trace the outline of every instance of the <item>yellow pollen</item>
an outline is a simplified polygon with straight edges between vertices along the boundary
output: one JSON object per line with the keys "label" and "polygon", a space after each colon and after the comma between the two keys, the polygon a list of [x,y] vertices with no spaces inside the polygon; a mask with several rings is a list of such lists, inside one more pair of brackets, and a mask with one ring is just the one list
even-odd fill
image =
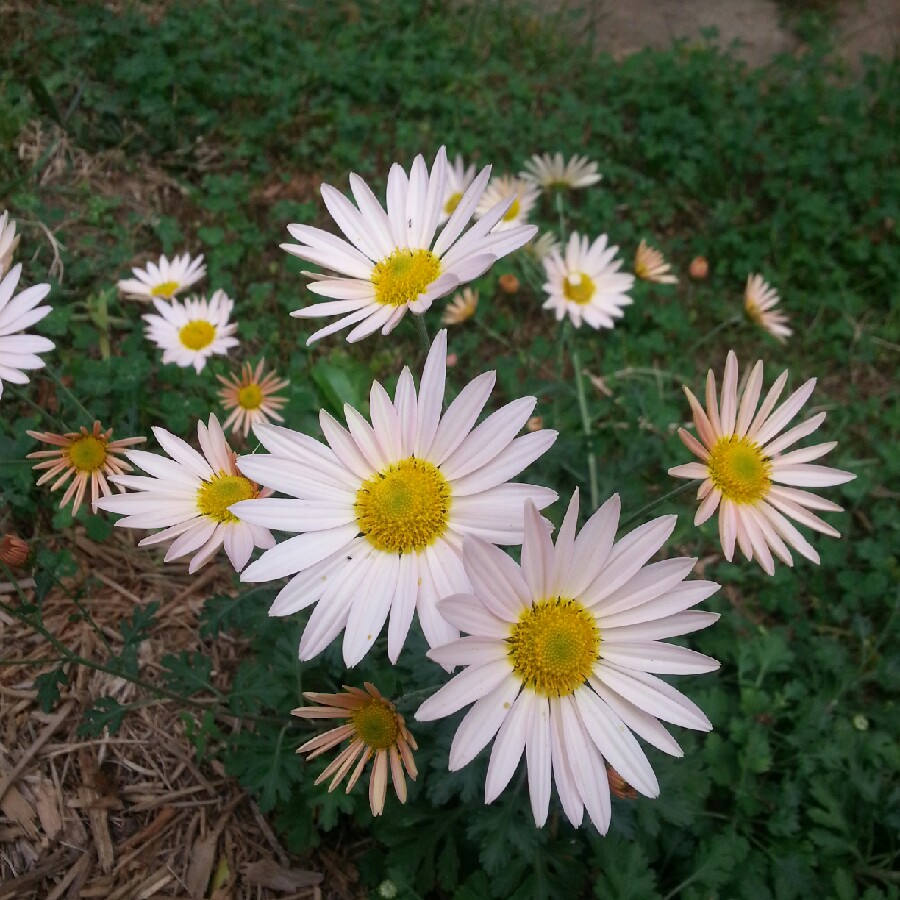
{"label": "yellow pollen", "polygon": [[382,551],[405,553],[421,550],[430,545],[444,532],[448,521],[450,504],[450,487],[441,472],[429,462],[410,457],[390,466],[363,482],[358,491],[354,507],[359,528],[371,545]]}
{"label": "yellow pollen", "polygon": [[762,325],[762,310],[754,300],[749,297],[745,298],[745,309],[751,321],[758,325]]}
{"label": "yellow pollen", "polygon": [[197,506],[201,514],[210,518],[219,523],[233,523],[240,520],[227,509],[232,504],[255,497],[257,492],[252,482],[244,476],[227,474],[221,470],[207,482],[203,483],[197,492]]}
{"label": "yellow pollen", "polygon": [[720,438],[710,451],[710,457],[707,463],[711,480],[725,497],[737,503],[753,503],[766,496],[770,487],[771,463],[759,446],[746,438],[732,436]]}
{"label": "yellow pollen", "polygon": [[375,288],[377,302],[386,305],[398,307],[415,300],[439,275],[441,270],[439,258],[428,250],[397,249],[385,259],[376,264],[371,275],[371,280]]}
{"label": "yellow pollen", "polygon": [[373,698],[364,702],[365,703],[353,712],[351,719],[357,735],[367,746],[375,750],[387,750],[396,744],[399,733],[399,729],[397,715],[390,704],[386,701]]}
{"label": "yellow pollen", "polygon": [[86,435],[75,440],[68,446],[67,451],[72,466],[78,471],[91,473],[100,470],[105,464],[107,457],[107,446],[106,441],[90,435]]}
{"label": "yellow pollen", "polygon": [[190,350],[198,351],[206,347],[213,342],[216,332],[215,327],[209,322],[205,320],[192,320],[182,327],[178,332],[181,343]]}
{"label": "yellow pollen", "polygon": [[649,267],[643,259],[640,259],[635,262],[634,270],[636,277],[643,280],[647,280],[649,277]]}
{"label": "yellow pollen", "polygon": [[449,197],[444,206],[444,212],[450,215],[456,210],[463,195],[461,192],[456,192]]}
{"label": "yellow pollen", "polygon": [[521,207],[520,201],[517,197],[502,218],[502,221],[509,222],[514,220],[519,214]]}
{"label": "yellow pollen", "polygon": [[509,657],[515,672],[526,687],[545,697],[569,696],[591,676],[598,658],[601,638],[594,616],[577,600],[555,597],[539,601],[523,612],[507,640]]}
{"label": "yellow pollen", "polygon": [[593,296],[595,291],[595,285],[593,280],[585,274],[581,272],[580,279],[576,281],[566,277],[563,284],[563,292],[565,297],[572,302],[581,305],[589,303]]}
{"label": "yellow pollen", "polygon": [[256,410],[261,406],[263,399],[263,392],[257,383],[252,383],[244,386],[239,389],[237,398],[237,402],[240,407],[247,410]]}
{"label": "yellow pollen", "polygon": [[166,281],[168,282],[161,283],[153,287],[150,292],[152,296],[170,299],[178,289],[180,285],[178,281]]}

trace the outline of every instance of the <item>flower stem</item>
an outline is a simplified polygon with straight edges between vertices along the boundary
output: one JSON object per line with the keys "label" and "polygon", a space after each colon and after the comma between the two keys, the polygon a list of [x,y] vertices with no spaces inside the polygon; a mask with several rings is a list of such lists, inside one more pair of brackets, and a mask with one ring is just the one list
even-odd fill
{"label": "flower stem", "polygon": [[624,528],[644,515],[643,514],[660,504],[682,493],[696,485],[697,480],[684,482],[677,487],[647,504],[625,519],[620,522],[620,528]]}
{"label": "flower stem", "polygon": [[88,419],[88,425],[90,425],[95,421],[95,417],[69,389],[49,366],[44,369],[46,373],[57,386]]}
{"label": "flower stem", "polygon": [[425,353],[427,355],[431,347],[431,342],[424,319],[424,315],[420,314],[413,314],[413,319]]}
{"label": "flower stem", "polygon": [[689,359],[695,350],[722,331],[742,321],[742,315],[735,315],[720,323],[696,341],[688,350],[685,356]]}
{"label": "flower stem", "polygon": [[584,386],[584,376],[576,336],[572,333],[570,337],[571,357],[574,370],[576,394],[581,418],[582,429],[588,446],[587,457],[591,510],[596,510],[599,504],[599,493],[597,463],[596,455],[593,448],[592,424],[587,404],[586,394]]}

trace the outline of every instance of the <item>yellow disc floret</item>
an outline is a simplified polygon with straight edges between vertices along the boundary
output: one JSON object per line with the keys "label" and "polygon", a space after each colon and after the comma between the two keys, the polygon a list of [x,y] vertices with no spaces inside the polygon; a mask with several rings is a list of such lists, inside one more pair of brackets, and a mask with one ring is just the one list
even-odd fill
{"label": "yellow disc floret", "polygon": [[579,277],[577,274],[574,278],[566,277],[563,284],[563,295],[570,301],[580,305],[584,305],[590,302],[595,292],[595,285],[593,280],[582,272]]}
{"label": "yellow disc floret", "polygon": [[219,523],[233,523],[240,520],[228,509],[232,504],[255,497],[257,493],[255,485],[246,477],[239,475],[230,475],[221,470],[208,481],[202,484],[197,493],[197,506],[201,514],[210,518]]}
{"label": "yellow disc floret", "polygon": [[733,436],[720,438],[712,448],[707,464],[711,480],[727,499],[740,503],[752,503],[758,501],[768,493],[771,483],[770,477],[771,463],[759,445],[745,438]]}
{"label": "yellow disc floret", "polygon": [[397,307],[415,300],[439,275],[441,270],[439,258],[428,250],[397,249],[389,256],[375,265],[371,277],[376,293],[376,301],[382,304]]}
{"label": "yellow disc floret", "polygon": [[159,284],[153,287],[150,292],[151,296],[171,299],[180,286],[179,282],[175,281],[168,281]]}
{"label": "yellow disc floret", "polygon": [[240,388],[238,392],[237,402],[240,407],[247,410],[255,410],[259,408],[263,400],[263,394],[259,385],[255,383],[250,383]]}
{"label": "yellow disc floret", "polygon": [[463,196],[462,192],[456,192],[449,197],[444,206],[444,212],[448,215],[452,215],[458,206]]}
{"label": "yellow disc floret", "polygon": [[448,521],[450,505],[450,487],[441,472],[429,462],[411,457],[390,466],[363,482],[357,493],[355,509],[359,529],[372,546],[383,551],[406,553],[421,550],[433,543],[444,532]]}
{"label": "yellow disc floret", "polygon": [[357,736],[370,748],[374,750],[387,750],[396,744],[399,733],[398,716],[392,705],[388,701],[373,698],[366,701],[352,713],[352,723],[356,731]]}
{"label": "yellow disc floret", "polygon": [[205,320],[192,320],[180,328],[178,333],[181,343],[190,350],[197,351],[203,349],[212,343],[216,334],[216,329],[211,323]]}
{"label": "yellow disc floret", "polygon": [[501,221],[509,222],[514,220],[519,214],[521,207],[520,199],[517,197],[503,216]]}
{"label": "yellow disc floret", "polygon": [[68,446],[67,451],[72,467],[81,472],[94,472],[100,470],[105,464],[107,457],[107,444],[105,440],[91,435],[85,435],[76,439]]}
{"label": "yellow disc floret", "polygon": [[592,673],[599,655],[600,633],[593,615],[579,601],[556,597],[539,601],[522,613],[507,642],[509,648],[508,653],[514,670],[525,686],[544,697],[568,696],[584,684]]}

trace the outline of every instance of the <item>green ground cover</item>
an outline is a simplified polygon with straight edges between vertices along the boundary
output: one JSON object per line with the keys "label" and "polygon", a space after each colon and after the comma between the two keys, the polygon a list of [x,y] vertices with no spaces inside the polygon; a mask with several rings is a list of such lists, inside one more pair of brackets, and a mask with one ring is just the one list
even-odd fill
{"label": "green ground cover", "polygon": [[[191,717],[200,753],[219,756],[267,810],[293,851],[367,835],[375,840],[354,860],[372,891],[387,878],[403,897],[779,898],[900,896],[896,508],[900,455],[893,379],[900,342],[896,299],[899,280],[898,66],[871,60],[860,78],[842,79],[815,56],[777,61],[755,72],[705,46],[683,46],[615,61],[596,57],[573,32],[507,6],[478,5],[474,13],[443,2],[285,3],[236,1],[168,5],[39,3],[0,21],[6,65],[0,77],[0,203],[20,222],[26,279],[51,282],[54,313],[38,328],[58,344],[47,365],[60,387],[55,417],[71,429],[99,418],[122,434],[147,434],[155,423],[187,438],[218,404],[214,374],[232,368],[218,359],[202,374],[161,364],[143,334],[137,306],[116,298],[115,282],[154,253],[204,251],[211,284],[236,297],[242,360],[264,355],[291,383],[285,417],[293,429],[318,435],[317,412],[349,403],[364,410],[372,376],[393,387],[402,364],[422,365],[414,327],[351,347],[336,336],[306,349],[308,328],[286,314],[308,302],[300,263],[277,249],[292,221],[332,228],[316,188],[323,180],[344,190],[351,170],[382,190],[389,164],[439,148],[514,174],[532,152],[585,153],[599,162],[604,181],[566,202],[566,227],[609,236],[629,260],[641,237],[662,249],[682,277],[676,289],[638,283],[624,319],[614,331],[577,334],[584,366],[605,382],[589,396],[591,435],[583,435],[569,360],[523,258],[505,259],[477,284],[482,298],[475,320],[450,331],[454,390],[487,367],[498,370],[497,404],[528,392],[539,396],[539,413],[562,437],[528,475],[567,496],[577,483],[586,489],[588,449],[598,455],[600,497],[620,491],[626,516],[672,489],[666,468],[689,460],[673,429],[690,418],[680,384],[699,390],[708,367],[720,372],[729,347],[744,361],[764,358],[767,384],[788,367],[793,385],[819,377],[811,409],[829,411],[825,438],[841,441],[827,462],[859,476],[828,494],[847,510],[830,518],[842,538],[815,537],[823,564],[779,568],[771,579],[753,564],[723,562],[712,523],[695,530],[691,494],[669,498],[653,511],[680,514],[672,547],[703,559],[704,573],[724,586],[705,606],[723,617],[689,644],[723,661],[720,672],[680,684],[713,720],[713,734],[679,733],[685,759],[650,755],[663,789],[659,800],[615,801],[610,835],[573,829],[557,814],[543,830],[534,829],[523,784],[483,807],[484,758],[455,775],[444,770],[454,719],[422,733],[418,781],[405,808],[391,799],[384,817],[372,819],[363,790],[346,797],[311,784],[324,764],[305,764],[292,753],[310,731],[285,719],[302,689],[333,690],[346,678],[337,646],[302,666],[295,651],[305,614],[270,621],[268,585],[235,599],[211,597],[204,624],[210,636],[227,627],[252,635],[256,651],[239,670],[229,709],[261,720],[235,734]],[[37,373],[27,390],[4,395],[0,425],[0,511],[9,526],[42,542],[71,533],[72,516],[32,482],[26,428],[55,428],[40,412],[48,375]],[[393,668],[382,651],[371,653],[352,675],[396,696],[437,680],[419,636]],[[796,334],[783,348],[741,317],[743,281],[757,270],[778,287]],[[172,660],[170,688],[189,694],[209,667],[195,658]],[[39,574],[49,579],[66,564],[59,540],[38,555]],[[77,521],[101,541],[111,520],[81,511]],[[690,281],[687,266],[699,254],[711,263],[707,280]],[[513,297],[497,290],[498,276],[510,272],[524,283]],[[98,729],[123,713],[110,703],[87,724]],[[554,229],[557,211],[545,204],[534,221]],[[418,701],[410,697],[399,706],[410,720]],[[443,303],[426,314],[434,334]]]}

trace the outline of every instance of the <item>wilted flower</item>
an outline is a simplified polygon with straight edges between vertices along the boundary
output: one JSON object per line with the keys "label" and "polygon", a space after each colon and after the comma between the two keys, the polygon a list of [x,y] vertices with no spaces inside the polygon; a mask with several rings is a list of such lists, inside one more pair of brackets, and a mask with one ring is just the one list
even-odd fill
{"label": "wilted flower", "polygon": [[236,375],[227,376],[217,375],[217,379],[225,386],[218,393],[225,410],[230,412],[223,425],[223,429],[232,428],[232,432],[239,432],[246,438],[251,427],[260,424],[264,424],[272,420],[280,422],[284,419],[278,412],[287,402],[287,398],[275,396],[275,392],[288,386],[289,380],[279,378],[274,371],[269,372],[263,377],[265,360],[261,359],[255,369],[247,361],[243,364],[240,376]]}
{"label": "wilted flower", "polygon": [[389,769],[396,795],[402,804],[406,802],[407,790],[404,772],[414,781],[418,775],[412,752],[417,749],[416,741],[406,727],[404,719],[371,683],[365,682],[365,690],[344,685],[346,692],[333,694],[305,692],[303,697],[326,706],[316,707],[300,707],[291,711],[293,715],[308,719],[346,719],[346,724],[330,730],[304,743],[296,752],[308,754],[306,759],[311,760],[346,741],[350,742],[315,781],[317,785],[331,777],[329,792],[333,791],[352,770],[345,790],[349,793],[366,767],[366,763],[374,756],[369,785],[369,800],[373,815],[380,816],[384,809]]}
{"label": "wilted flower", "polygon": [[640,279],[662,284],[672,284],[677,283],[677,278],[670,273],[671,267],[665,260],[661,252],[648,246],[645,240],[642,240],[636,253],[634,265],[635,275]]}
{"label": "wilted flower", "polygon": [[471,318],[475,313],[478,302],[478,292],[466,287],[449,302],[442,315],[442,324],[449,325],[456,325],[461,324]]}
{"label": "wilted flower", "polygon": [[777,291],[768,285],[759,274],[751,274],[748,278],[745,290],[745,309],[750,319],[782,343],[792,334],[792,330],[787,326],[788,318],[783,312],[774,309],[780,301]]}
{"label": "wilted flower", "polygon": [[113,429],[102,430],[100,421],[95,421],[90,432],[83,425],[79,431],[60,434],[27,430],[28,435],[45,443],[54,445],[59,449],[35,451],[29,454],[27,458],[44,460],[33,467],[35,471],[46,470],[37,481],[38,486],[55,479],[49,490],[55,491],[72,479],[60,503],[60,509],[74,498],[72,514],[76,514],[83,499],[88,481],[91,486],[91,509],[95,509],[99,496],[109,496],[112,491],[106,478],[132,471],[131,467],[121,456],[126,448],[145,441],[145,437],[134,437],[111,441]]}
{"label": "wilted flower", "polygon": [[205,277],[206,271],[202,254],[192,259],[188,252],[174,257],[171,262],[164,255],[160,256],[158,264],[149,261],[145,269],[136,268],[132,270],[135,278],[118,281],[118,289],[126,298],[148,301],[155,299],[170,300]]}
{"label": "wilted flower", "polygon": [[701,460],[669,469],[670,476],[702,480],[697,496],[701,502],[693,523],[699,526],[719,510],[719,535],[726,559],[732,560],[736,542],[749,561],[755,557],[767,574],[774,574],[773,553],[790,567],[793,563],[788,544],[816,564],[820,556],[787,517],[825,534],[838,537],[838,532],[809,510],[840,511],[842,507],[797,487],[822,487],[843,484],[857,477],[853,473],[809,463],[836,447],[836,442],[823,443],[786,453],[782,452],[817,429],[827,417],[824,411],[784,432],[811,395],[817,379],[808,380],[775,410],[789,375],[785,370],[759,405],[763,376],[763,361],[757,361],[742,392],[738,392],[738,362],[735,353],[729,350],[720,397],[716,393],[716,378],[711,369],[707,374],[706,411],[688,388],[684,389],[691,407],[699,441],[683,428],[678,431],[683,443]]}

